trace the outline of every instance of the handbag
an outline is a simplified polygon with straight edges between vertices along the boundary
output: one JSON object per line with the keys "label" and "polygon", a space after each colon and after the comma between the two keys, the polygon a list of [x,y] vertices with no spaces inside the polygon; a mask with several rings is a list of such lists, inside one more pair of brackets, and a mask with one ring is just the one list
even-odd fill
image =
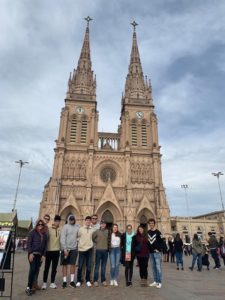
{"label": "handbag", "polygon": [[125,255],[125,261],[131,261],[131,253],[130,252],[126,252]]}

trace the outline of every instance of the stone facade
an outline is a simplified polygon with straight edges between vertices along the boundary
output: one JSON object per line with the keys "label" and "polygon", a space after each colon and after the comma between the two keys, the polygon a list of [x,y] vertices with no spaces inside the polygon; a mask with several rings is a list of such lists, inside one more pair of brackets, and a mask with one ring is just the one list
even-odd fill
{"label": "stone facade", "polygon": [[68,83],[68,89],[65,101],[61,114],[59,134],[56,143],[54,163],[52,176],[44,189],[43,196],[40,207],[40,216],[47,213],[53,217],[56,213],[61,215],[64,220],[72,212],[76,217],[78,223],[82,223],[85,216],[97,213],[99,218],[103,218],[109,223],[117,222],[122,230],[128,223],[136,227],[139,223],[145,224],[150,217],[155,218],[159,227],[165,235],[170,233],[170,213],[162,181],[160,148],[158,140],[157,119],[154,109],[151,84],[143,74],[138,48],[135,26],[133,33],[131,54],[129,67],[125,85],[125,90],[122,96],[120,124],[117,133],[98,132],[98,122],[99,114],[97,110],[96,91],[96,79],[92,70],[89,39],[89,22],[88,22],[77,68],[70,76]]}

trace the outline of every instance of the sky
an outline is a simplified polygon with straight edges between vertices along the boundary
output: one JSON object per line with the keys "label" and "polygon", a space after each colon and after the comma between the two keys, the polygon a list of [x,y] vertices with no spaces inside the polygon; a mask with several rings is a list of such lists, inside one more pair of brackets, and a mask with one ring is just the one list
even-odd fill
{"label": "sky", "polygon": [[[44,187],[52,173],[55,143],[59,128],[60,112],[64,104],[69,74],[77,65],[83,40],[86,23],[83,19],[89,15],[94,19],[90,25],[90,35],[92,67],[97,77],[97,98],[99,114],[99,131],[116,132],[119,124],[121,96],[124,89],[130,56],[132,37],[132,27],[130,23],[134,20],[138,23],[137,36],[143,71],[151,79],[155,109],[158,118],[159,140],[161,146],[163,181],[172,216],[187,216],[187,210],[184,190],[181,185],[188,184],[187,197],[191,216],[222,209],[217,180],[211,173],[220,171],[225,173],[225,40],[225,0],[142,0],[138,1],[128,0],[81,0],[19,0],[0,0],[0,7],[0,93],[1,97],[0,116],[0,212],[7,212],[12,209],[20,167],[14,162],[21,159],[30,163],[23,166],[16,206],[20,219],[37,218]],[[225,202],[225,176],[221,176],[220,180],[222,195]]]}

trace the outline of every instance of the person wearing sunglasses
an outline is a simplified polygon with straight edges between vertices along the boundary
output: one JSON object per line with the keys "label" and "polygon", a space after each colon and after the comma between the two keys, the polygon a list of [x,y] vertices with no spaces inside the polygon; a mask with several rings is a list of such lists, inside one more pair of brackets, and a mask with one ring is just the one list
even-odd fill
{"label": "person wearing sunglasses", "polygon": [[28,278],[28,282],[26,290],[26,295],[31,296],[33,292],[32,293],[32,288],[35,278],[35,276],[38,272],[41,264],[44,260],[46,254],[47,244],[47,235],[44,222],[42,219],[39,219],[36,224],[35,228],[29,232],[27,244],[28,254],[28,259],[30,266]]}

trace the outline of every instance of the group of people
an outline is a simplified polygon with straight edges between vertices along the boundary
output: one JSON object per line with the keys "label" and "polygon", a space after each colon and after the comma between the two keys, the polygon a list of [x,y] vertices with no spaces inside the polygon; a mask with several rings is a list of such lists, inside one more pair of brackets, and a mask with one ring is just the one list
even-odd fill
{"label": "group of people", "polygon": [[[155,219],[149,219],[149,230],[139,225],[136,232],[133,231],[132,225],[127,225],[124,233],[119,232],[117,224],[113,224],[111,230],[107,229],[107,223],[102,219],[99,224],[97,215],[85,217],[84,226],[77,225],[74,215],[70,215],[65,225],[60,229],[61,219],[59,215],[55,216],[53,224],[49,227],[50,215],[45,215],[43,219],[38,220],[34,229],[29,233],[27,242],[28,258],[30,266],[26,294],[30,296],[38,289],[47,289],[47,281],[50,267],[52,264],[50,288],[57,288],[55,281],[59,259],[62,266],[63,281],[62,288],[69,286],[73,288],[78,287],[85,283],[87,287],[93,286],[98,287],[101,281],[102,286],[107,286],[106,275],[106,266],[109,257],[110,265],[110,286],[118,286],[119,269],[122,263],[125,268],[125,278],[127,287],[132,286],[133,268],[135,258],[137,258],[139,269],[141,283],[142,287],[147,285],[148,271],[148,262],[150,257],[154,281],[150,286],[158,288],[162,287],[161,262],[163,243],[161,233],[155,226]],[[38,287],[38,277],[41,266],[45,261],[42,287]],[[75,279],[76,264],[78,266],[76,282]]]}
{"label": "group of people", "polygon": [[[54,289],[57,288],[55,281],[59,259],[62,267],[62,271],[63,279],[62,288],[69,286],[73,288],[80,287],[83,283],[88,287],[98,287],[101,282],[102,287],[107,287],[106,272],[106,266],[109,258],[110,264],[110,286],[118,286],[119,269],[121,264],[125,267],[125,279],[127,287],[132,286],[133,268],[135,257],[137,260],[137,265],[139,268],[140,282],[141,286],[147,286],[148,270],[148,261],[150,260],[153,276],[153,281],[149,286],[158,288],[162,288],[162,272],[161,268],[162,258],[165,247],[165,241],[162,237],[161,232],[156,228],[155,219],[148,220],[149,230],[141,225],[139,225],[135,233],[131,225],[127,225],[124,233],[119,232],[117,224],[113,224],[109,231],[105,220],[98,221],[98,215],[86,216],[83,226],[77,226],[75,216],[70,215],[65,225],[60,227],[61,217],[56,215],[51,226],[47,226],[50,220],[50,215],[45,215],[43,219],[38,220],[34,229],[29,233],[27,242],[28,258],[30,266],[26,294],[30,296],[38,289],[47,289],[48,276],[51,265],[51,282],[49,287]],[[181,270],[184,270],[183,261],[183,242],[178,232],[174,240],[169,238],[168,243],[171,253],[171,262],[174,262],[174,255],[175,257],[178,271],[181,264]],[[197,260],[198,271],[201,271],[204,248],[196,233],[193,238],[192,247],[193,260],[190,269],[193,270]],[[208,248],[215,262],[215,268],[220,268],[220,261],[218,255],[218,249],[219,245],[214,235],[209,234]],[[44,264],[43,281],[42,288],[38,284],[38,279],[39,273],[42,263]],[[77,276],[75,281],[76,265],[78,265]],[[223,241],[224,253],[225,255],[225,246]]]}

